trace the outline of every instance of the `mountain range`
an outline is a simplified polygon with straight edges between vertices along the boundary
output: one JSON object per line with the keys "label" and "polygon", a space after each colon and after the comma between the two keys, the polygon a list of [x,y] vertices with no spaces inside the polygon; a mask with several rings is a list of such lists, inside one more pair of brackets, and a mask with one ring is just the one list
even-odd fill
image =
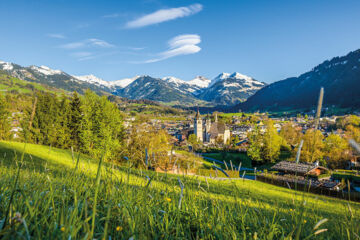
{"label": "mountain range", "polygon": [[189,107],[201,107],[214,110],[219,109],[226,111],[274,111],[294,109],[312,108],[316,105],[320,88],[325,87],[324,105],[345,108],[360,108],[360,49],[341,57],[337,57],[327,60],[300,76],[288,78],[268,85],[245,75],[236,72],[231,74],[223,72],[211,80],[199,75],[188,82],[171,76],[162,78],[156,78],[145,75],[108,82],[93,75],[75,76],[66,73],[60,70],[54,70],[45,66],[35,66],[23,67],[17,64],[0,61],[0,69],[15,77],[28,81],[40,83],[70,91],[75,91],[82,93],[88,88],[99,94],[112,95],[135,100],[143,99],[161,102],[170,105]]}
{"label": "mountain range", "polygon": [[66,73],[60,70],[54,70],[46,66],[35,66],[23,67],[17,64],[0,61],[0,69],[15,77],[28,81],[40,83],[70,91],[76,91],[82,94],[87,88],[99,94],[104,94],[108,95],[113,94],[117,96],[132,99],[144,99],[166,103],[171,105],[188,106],[194,106],[198,105],[205,106],[228,105],[234,105],[244,101],[250,96],[267,84],[236,72],[232,74],[226,73],[222,73],[211,80],[200,75],[189,81],[185,81],[172,76],[161,78],[156,78],[146,75],[139,76],[113,81],[106,81],[93,75],[77,76]]}
{"label": "mountain range", "polygon": [[236,111],[240,109],[244,111],[270,111],[286,109],[293,109],[312,108],[317,104],[320,88],[324,86],[324,96],[323,105],[328,106],[334,106],[342,108],[360,108],[360,49],[349,53],[345,56],[332,58],[331,60],[327,60],[315,67],[311,70],[297,77],[288,78],[284,80],[276,82],[266,86],[247,99],[247,101],[239,104],[231,110]]}

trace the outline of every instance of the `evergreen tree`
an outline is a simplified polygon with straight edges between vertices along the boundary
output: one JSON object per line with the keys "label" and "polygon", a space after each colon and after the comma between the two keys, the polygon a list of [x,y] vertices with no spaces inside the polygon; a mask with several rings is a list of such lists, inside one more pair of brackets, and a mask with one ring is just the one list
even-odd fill
{"label": "evergreen tree", "polygon": [[11,136],[11,134],[10,129],[11,131],[10,119],[9,119],[11,115],[7,108],[7,103],[3,97],[1,95],[0,98],[0,139],[5,140],[10,138]]}
{"label": "evergreen tree", "polygon": [[56,143],[57,142],[56,146],[58,147],[65,148],[71,148],[70,128],[69,128],[71,117],[71,109],[70,102],[67,97],[64,94],[59,104],[59,109],[57,125],[58,129],[57,139]]}
{"label": "evergreen tree", "polygon": [[81,145],[82,124],[83,119],[82,115],[81,106],[82,106],[81,101],[77,93],[78,92],[74,92],[71,99],[70,106],[70,112],[68,121],[69,121],[68,125],[70,136],[70,144],[75,148],[73,149],[79,150]]}

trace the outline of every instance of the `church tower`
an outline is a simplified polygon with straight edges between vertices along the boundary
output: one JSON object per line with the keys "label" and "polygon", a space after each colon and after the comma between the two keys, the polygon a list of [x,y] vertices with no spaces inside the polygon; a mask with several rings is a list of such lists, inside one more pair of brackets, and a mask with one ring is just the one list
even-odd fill
{"label": "church tower", "polygon": [[209,142],[209,135],[211,127],[211,120],[209,114],[207,114],[207,116],[205,120],[205,124],[204,139],[203,137],[204,141],[205,142]]}
{"label": "church tower", "polygon": [[199,114],[199,110],[198,110],[195,116],[194,121],[194,132],[197,138],[200,142],[203,142],[203,125],[200,113]]}

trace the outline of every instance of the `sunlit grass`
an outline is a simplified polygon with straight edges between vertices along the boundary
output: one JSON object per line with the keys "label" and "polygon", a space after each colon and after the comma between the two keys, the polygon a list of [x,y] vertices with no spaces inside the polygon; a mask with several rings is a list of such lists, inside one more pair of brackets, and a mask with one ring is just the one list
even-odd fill
{"label": "sunlit grass", "polygon": [[[360,230],[360,204],[291,190],[259,182],[246,180],[218,181],[202,177],[175,175],[130,169],[125,166],[114,166],[110,163],[105,163],[102,168],[101,181],[99,182],[94,229],[94,238],[128,239],[132,237],[136,239],[201,239],[233,239],[242,238],[275,239],[294,238],[303,239],[307,237],[319,239],[356,239]],[[48,239],[86,239],[91,235],[96,185],[95,181],[99,160],[80,155],[79,168],[75,171],[76,161],[70,151],[29,144],[26,147],[26,152],[13,202],[10,207],[9,220],[4,230],[2,228],[13,185],[20,161],[20,153],[24,147],[24,143],[0,142],[0,230],[0,238],[9,239],[23,238]],[[184,185],[184,196],[179,206],[180,190],[179,179]],[[325,218],[329,219],[314,230],[316,223]],[[17,158],[14,158],[14,150],[18,151]],[[325,231],[315,235],[315,231]]]}

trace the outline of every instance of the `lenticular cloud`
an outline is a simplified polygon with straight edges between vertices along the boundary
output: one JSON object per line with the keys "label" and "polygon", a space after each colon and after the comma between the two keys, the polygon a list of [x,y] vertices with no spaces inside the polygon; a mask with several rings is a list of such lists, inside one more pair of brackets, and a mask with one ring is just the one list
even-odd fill
{"label": "lenticular cloud", "polygon": [[160,61],[173,57],[181,55],[187,55],[196,53],[200,51],[201,49],[197,44],[201,43],[201,39],[199,35],[195,34],[186,34],[182,35],[179,35],[169,40],[168,44],[169,46],[169,50],[159,53],[157,58],[151,59],[144,62],[149,63],[156,62]]}
{"label": "lenticular cloud", "polygon": [[159,10],[152,13],[139,18],[132,21],[127,22],[125,26],[127,28],[138,28],[160,23],[192,15],[197,13],[201,11],[203,7],[202,6],[201,4],[193,4],[186,7],[184,7],[165,9]]}

